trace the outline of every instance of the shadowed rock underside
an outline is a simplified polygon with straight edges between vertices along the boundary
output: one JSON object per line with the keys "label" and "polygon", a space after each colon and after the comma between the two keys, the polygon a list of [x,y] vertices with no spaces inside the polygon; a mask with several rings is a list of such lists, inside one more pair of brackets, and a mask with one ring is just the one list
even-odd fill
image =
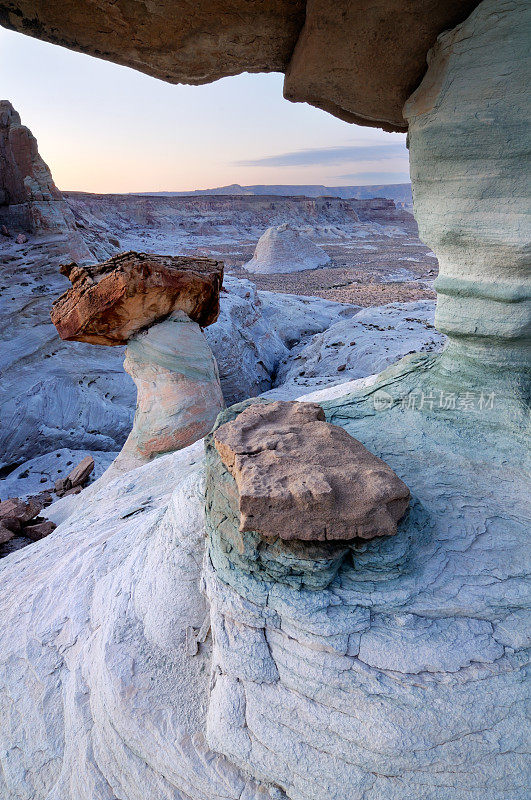
{"label": "shadowed rock underside", "polygon": [[401,111],[403,103],[420,81],[426,69],[426,54],[439,34],[464,19],[477,4],[477,0],[321,0],[260,0],[250,3],[245,0],[206,0],[191,5],[187,0],[162,0],[158,2],[114,3],[109,0],[66,0],[1,0],[0,23],[5,27],[86,53],[123,64],[170,82],[200,84],[243,72],[287,72],[285,94],[290,100],[307,101],[347,121],[381,126],[388,130],[404,130],[407,126]]}

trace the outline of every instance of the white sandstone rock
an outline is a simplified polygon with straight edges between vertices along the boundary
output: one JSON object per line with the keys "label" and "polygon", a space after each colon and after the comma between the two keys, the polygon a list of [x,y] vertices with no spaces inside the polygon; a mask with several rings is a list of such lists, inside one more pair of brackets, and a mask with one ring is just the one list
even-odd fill
{"label": "white sandstone rock", "polygon": [[[355,800],[364,794],[368,800],[506,800],[525,800],[523,748],[523,687],[521,676],[526,619],[519,584],[525,531],[518,502],[500,526],[500,509],[516,499],[513,467],[488,464],[471,473],[470,460],[439,449],[436,462],[413,456],[415,442],[400,442],[387,430],[384,456],[406,476],[415,496],[410,525],[387,542],[363,544],[327,591],[302,591],[250,581],[238,588],[222,581],[204,556],[203,443],[161,458],[74,498],[70,516],[47,538],[0,561],[0,706],[2,710],[0,795],[7,800],[58,798],[65,800],[179,800]],[[187,630],[202,628],[209,612],[213,633],[192,657],[187,653]],[[343,387],[361,391],[373,378]],[[337,395],[338,387],[320,393],[320,400]]]}
{"label": "white sandstone rock", "polygon": [[216,362],[202,329],[183,310],[176,310],[165,319],[132,336],[127,344],[124,368],[134,380],[138,392],[133,427],[119,455],[113,465],[113,469],[126,470],[164,454],[185,448],[210,432],[219,413],[225,407]]}
{"label": "white sandstone rock", "polygon": [[351,319],[341,320],[315,335],[308,341],[293,348],[289,355],[279,366],[276,379],[276,388],[267,393],[270,398],[288,399],[287,391],[292,398],[304,388],[316,388],[332,383],[340,383],[378,373],[404,356],[413,352],[435,351],[441,348],[446,338],[433,327],[435,302],[430,300],[420,300],[407,303],[394,303],[383,306],[362,309]]}
{"label": "white sandstone rock", "polygon": [[245,269],[252,273],[260,273],[265,274],[294,272],[318,268],[328,263],[331,259],[322,248],[315,244],[306,236],[291,227],[287,224],[268,228],[260,238],[256,246],[252,259],[244,265]]}

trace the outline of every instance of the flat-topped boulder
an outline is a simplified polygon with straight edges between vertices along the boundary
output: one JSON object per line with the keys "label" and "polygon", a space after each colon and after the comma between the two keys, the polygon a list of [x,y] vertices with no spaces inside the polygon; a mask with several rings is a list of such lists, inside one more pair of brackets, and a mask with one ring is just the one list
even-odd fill
{"label": "flat-topped boulder", "polygon": [[215,322],[219,313],[219,295],[223,278],[223,263],[210,259],[137,253],[133,251],[121,254],[94,266],[82,267],[75,262],[62,267],[61,271],[71,280],[73,286],[52,305],[51,318],[62,339],[112,346],[125,344],[135,333],[165,318],[175,310],[181,310],[202,328]]}
{"label": "flat-topped boulder", "polygon": [[345,541],[358,538],[367,539],[395,534],[398,523],[407,510],[410,496],[409,490],[388,465],[370,452],[342,428],[326,422],[322,407],[314,403],[288,402],[253,403],[233,420],[220,426],[214,433],[214,443],[224,464],[236,481],[239,494],[240,532],[257,532],[266,537],[278,537],[285,540],[318,541]]}

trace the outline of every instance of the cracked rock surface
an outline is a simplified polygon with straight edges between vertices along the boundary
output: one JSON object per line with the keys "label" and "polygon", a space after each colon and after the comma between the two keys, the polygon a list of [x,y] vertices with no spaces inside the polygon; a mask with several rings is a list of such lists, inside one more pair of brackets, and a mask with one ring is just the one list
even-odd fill
{"label": "cracked rock surface", "polygon": [[219,295],[223,278],[223,263],[205,258],[195,258],[126,252],[93,266],[81,267],[74,263],[60,268],[72,282],[72,287],[52,304],[51,317],[62,339],[114,346],[126,344],[132,335],[166,317],[173,311],[181,310],[203,328],[216,321],[219,314]]}
{"label": "cracked rock surface", "polygon": [[240,516],[239,532],[256,532],[266,537],[279,537],[286,540],[323,541],[362,539],[394,535],[398,522],[406,511],[409,500],[409,490],[387,465],[341,428],[327,423],[322,409],[318,404],[276,401],[249,405],[235,418],[217,427],[213,435],[215,446],[225,466],[236,481]]}

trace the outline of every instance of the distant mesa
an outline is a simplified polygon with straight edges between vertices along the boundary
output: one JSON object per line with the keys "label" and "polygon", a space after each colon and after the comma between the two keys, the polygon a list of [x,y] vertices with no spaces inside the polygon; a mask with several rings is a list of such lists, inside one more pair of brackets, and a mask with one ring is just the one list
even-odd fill
{"label": "distant mesa", "polygon": [[395,201],[398,206],[412,209],[412,192],[410,183],[338,186],[286,184],[282,185],[272,184],[266,184],[242,186],[238,184],[186,191],[161,191],[157,192],[147,191],[134,193],[138,195],[153,196],[214,196],[221,195],[236,196],[247,195],[298,197],[331,197],[360,200],[378,198],[386,198]]}
{"label": "distant mesa", "polygon": [[314,269],[324,266],[330,262],[330,258],[322,248],[315,244],[307,237],[285,223],[284,225],[268,228],[258,241],[252,259],[243,266],[248,272],[264,274],[288,273]]}

